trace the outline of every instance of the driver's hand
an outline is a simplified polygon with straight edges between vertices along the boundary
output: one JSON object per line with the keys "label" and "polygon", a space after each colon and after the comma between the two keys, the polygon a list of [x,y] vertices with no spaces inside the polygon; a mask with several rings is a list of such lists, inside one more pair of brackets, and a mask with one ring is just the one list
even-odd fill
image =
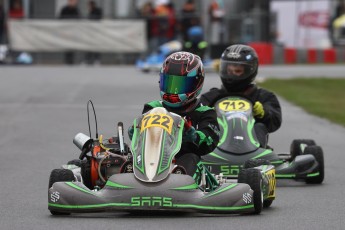
{"label": "driver's hand", "polygon": [[197,137],[196,129],[192,126],[190,126],[189,129],[186,130],[183,134],[182,141],[185,142],[190,142],[194,143],[196,141]]}
{"label": "driver's hand", "polygon": [[258,101],[256,101],[253,108],[254,117],[256,117],[262,119],[264,117],[265,113],[262,103]]}

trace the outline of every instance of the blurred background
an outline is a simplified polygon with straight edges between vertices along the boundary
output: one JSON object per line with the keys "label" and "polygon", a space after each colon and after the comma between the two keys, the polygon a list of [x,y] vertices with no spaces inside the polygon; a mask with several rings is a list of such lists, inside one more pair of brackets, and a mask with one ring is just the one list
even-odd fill
{"label": "blurred background", "polygon": [[261,64],[294,63],[335,63],[344,61],[345,27],[344,0],[197,0],[50,0],[0,0],[0,62],[10,64],[79,64],[93,65],[102,64],[134,64],[154,53],[162,52],[159,47],[172,41],[174,45],[163,51],[166,55],[174,49],[183,49],[196,52],[206,60],[219,58],[225,47],[235,43],[245,43],[253,46],[259,54]]}

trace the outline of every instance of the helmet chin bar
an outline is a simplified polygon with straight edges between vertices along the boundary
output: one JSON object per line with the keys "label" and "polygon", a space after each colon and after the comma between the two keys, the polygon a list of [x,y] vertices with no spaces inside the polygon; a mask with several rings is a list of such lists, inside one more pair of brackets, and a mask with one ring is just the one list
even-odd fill
{"label": "helmet chin bar", "polygon": [[256,74],[255,72],[253,75],[249,77],[242,80],[238,80],[221,78],[222,83],[226,90],[232,92],[241,92],[245,90],[249,85],[251,85],[255,78]]}

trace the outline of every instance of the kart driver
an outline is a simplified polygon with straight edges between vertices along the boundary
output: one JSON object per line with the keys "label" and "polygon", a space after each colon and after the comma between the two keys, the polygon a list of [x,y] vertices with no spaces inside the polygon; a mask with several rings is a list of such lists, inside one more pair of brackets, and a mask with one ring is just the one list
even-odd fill
{"label": "kart driver", "polygon": [[221,89],[213,88],[208,92],[201,95],[201,101],[203,105],[214,106],[219,99],[232,95],[243,96],[249,99],[253,102],[253,114],[256,121],[254,127],[260,146],[266,149],[268,140],[268,134],[277,130],[281,125],[282,119],[281,108],[278,100],[274,93],[259,87],[258,88],[254,82],[258,71],[258,57],[254,49],[249,46],[237,44],[226,48],[222,54],[220,60],[220,68],[219,72],[222,83]]}
{"label": "kart driver", "polygon": [[[163,107],[169,111],[178,114],[184,118],[189,127],[183,134],[181,150],[176,156],[176,164],[184,167],[188,175],[192,176],[196,173],[198,165],[200,161],[200,156],[205,155],[213,151],[217,145],[219,140],[219,129],[216,112],[213,108],[201,105],[197,97],[200,93],[202,89],[205,75],[202,62],[199,56],[193,54],[188,52],[175,52],[166,58],[160,71],[160,79],[159,83],[161,100],[152,101],[144,105],[143,113],[147,112],[153,108],[158,107]],[[132,138],[134,129],[131,126],[128,130],[130,139]]]}

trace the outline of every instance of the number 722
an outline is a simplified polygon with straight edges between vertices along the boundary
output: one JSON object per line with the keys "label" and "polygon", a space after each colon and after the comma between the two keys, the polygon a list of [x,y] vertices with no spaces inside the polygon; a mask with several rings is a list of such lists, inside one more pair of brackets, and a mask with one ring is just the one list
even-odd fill
{"label": "number 722", "polygon": [[146,129],[152,127],[160,127],[164,129],[170,134],[171,134],[173,123],[173,118],[166,114],[146,114],[142,120],[141,128],[141,132],[142,132]]}

